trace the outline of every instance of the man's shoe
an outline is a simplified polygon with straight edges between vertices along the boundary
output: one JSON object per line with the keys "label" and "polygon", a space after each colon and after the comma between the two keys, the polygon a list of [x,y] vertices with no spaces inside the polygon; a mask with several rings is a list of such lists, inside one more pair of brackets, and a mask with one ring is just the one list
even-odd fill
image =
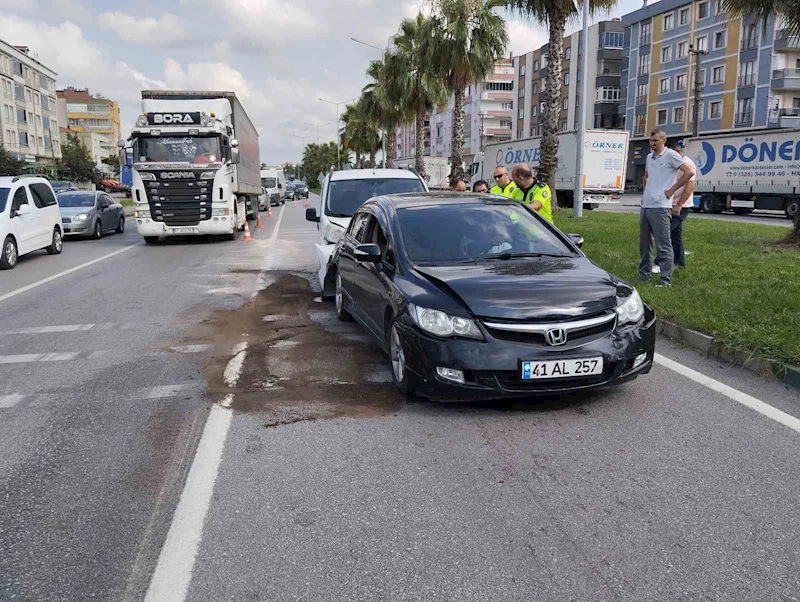
{"label": "man's shoe", "polygon": [[659,266],[657,265],[653,265],[651,269],[651,272],[654,274],[660,274],[661,271]]}
{"label": "man's shoe", "polygon": [[657,285],[656,283],[656,288],[666,288],[671,287],[671,283],[667,281],[660,281]]}

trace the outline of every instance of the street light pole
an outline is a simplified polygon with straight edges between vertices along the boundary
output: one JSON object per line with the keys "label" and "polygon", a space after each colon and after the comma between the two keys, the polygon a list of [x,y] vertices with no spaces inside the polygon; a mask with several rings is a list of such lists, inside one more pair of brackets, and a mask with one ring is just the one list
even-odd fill
{"label": "street light pole", "polygon": [[578,153],[576,165],[575,183],[573,195],[573,216],[580,219],[583,214],[583,171],[586,109],[588,104],[589,79],[587,75],[588,59],[589,5],[589,0],[583,0],[582,12],[583,16],[583,25],[580,46],[580,62],[581,86],[580,101],[578,105],[578,128],[577,137]]}
{"label": "street light pole", "polygon": [[320,142],[320,136],[319,131],[321,127],[326,127],[324,126],[330,125],[331,121],[325,124],[319,125],[315,125],[308,122],[304,122],[304,124],[316,128],[317,132],[317,143],[319,146]]}
{"label": "street light pole", "polygon": [[[349,38],[355,42],[362,45],[372,48],[381,52],[382,54],[382,60],[385,65],[385,60],[387,49],[383,49],[371,44],[362,41],[353,37]],[[388,135],[388,132],[384,132],[384,134],[381,138],[383,159],[383,163],[384,169],[386,166],[386,139]]]}
{"label": "street light pole", "polygon": [[354,99],[350,99],[345,101],[337,102],[331,101],[318,97],[318,101],[319,100],[328,104],[336,105],[336,111],[337,115],[336,122],[336,134],[337,156],[337,167],[341,169],[340,154],[339,125],[339,106],[353,101]]}

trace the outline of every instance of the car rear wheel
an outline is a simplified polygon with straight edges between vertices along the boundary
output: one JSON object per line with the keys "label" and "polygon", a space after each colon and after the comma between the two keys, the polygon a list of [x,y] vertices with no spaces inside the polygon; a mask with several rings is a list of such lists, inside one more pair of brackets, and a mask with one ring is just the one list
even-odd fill
{"label": "car rear wheel", "polygon": [[413,389],[411,385],[410,378],[407,368],[406,361],[406,353],[401,340],[396,322],[392,321],[389,332],[389,350],[392,369],[393,384],[399,392],[405,395],[409,395],[413,393]]}
{"label": "car rear wheel", "polygon": [[344,307],[344,296],[342,287],[341,276],[337,271],[335,289],[335,301],[336,313],[339,320],[344,321],[350,321],[352,318]]}
{"label": "car rear wheel", "polygon": [[51,245],[46,248],[47,253],[51,255],[57,255],[61,253],[63,249],[63,240],[61,232],[59,228],[55,227],[53,232]]}
{"label": "car rear wheel", "polygon": [[125,229],[125,221],[124,216],[121,216],[120,219],[116,232],[121,234],[124,233]]}
{"label": "car rear wheel", "polygon": [[99,220],[95,222],[94,228],[92,236],[93,239],[97,240],[101,239],[103,235],[102,228],[100,221]]}
{"label": "car rear wheel", "polygon": [[3,243],[2,252],[0,256],[0,270],[7,270],[12,269],[16,266],[18,258],[18,251],[16,243],[12,237],[8,236]]}

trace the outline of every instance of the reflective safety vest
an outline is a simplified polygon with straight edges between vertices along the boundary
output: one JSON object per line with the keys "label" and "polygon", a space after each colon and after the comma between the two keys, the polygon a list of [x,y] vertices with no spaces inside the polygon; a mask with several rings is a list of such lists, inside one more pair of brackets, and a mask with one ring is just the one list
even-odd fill
{"label": "reflective safety vest", "polygon": [[516,185],[513,181],[510,181],[508,185],[504,189],[497,185],[493,186],[489,191],[491,194],[495,194],[503,196],[507,198],[512,198],[513,193],[518,189]]}
{"label": "reflective safety vest", "polygon": [[551,205],[551,201],[552,195],[549,186],[545,184],[541,185],[535,184],[526,193],[521,189],[517,188],[511,198],[531,206],[534,202],[539,201],[543,206],[537,211],[542,217],[553,224]]}

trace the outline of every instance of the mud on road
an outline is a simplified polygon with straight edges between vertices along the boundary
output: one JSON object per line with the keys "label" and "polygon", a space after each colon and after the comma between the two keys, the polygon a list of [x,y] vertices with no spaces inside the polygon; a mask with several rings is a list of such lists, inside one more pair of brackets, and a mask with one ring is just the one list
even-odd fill
{"label": "mud on road", "polygon": [[[210,395],[217,403],[233,393],[232,407],[238,411],[257,415],[269,426],[341,416],[372,417],[387,414],[399,409],[402,399],[392,385],[388,357],[355,324],[339,322],[332,305],[318,302],[308,280],[291,273],[272,272],[268,275],[273,282],[242,307],[232,310],[217,310],[206,320],[193,327],[183,344],[214,344],[214,351],[202,368]],[[233,388],[227,385],[223,374],[236,346],[247,341],[246,357],[237,385]]]}

